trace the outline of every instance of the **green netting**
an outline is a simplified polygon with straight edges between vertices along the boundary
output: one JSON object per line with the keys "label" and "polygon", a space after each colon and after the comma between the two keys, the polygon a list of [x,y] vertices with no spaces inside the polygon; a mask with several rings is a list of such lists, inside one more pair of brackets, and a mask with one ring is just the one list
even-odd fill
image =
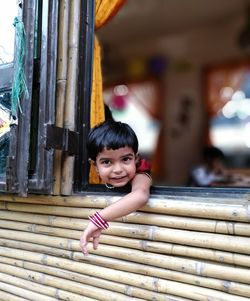
{"label": "green netting", "polygon": [[25,52],[26,48],[25,37],[25,31],[23,22],[16,17],[15,17],[13,25],[15,26],[16,33],[15,48],[14,72],[14,76],[12,88],[11,110],[13,116],[17,116],[18,107],[19,108],[22,114],[22,107],[21,109],[20,99],[24,94],[27,99],[28,95],[28,92],[25,75],[24,70]]}

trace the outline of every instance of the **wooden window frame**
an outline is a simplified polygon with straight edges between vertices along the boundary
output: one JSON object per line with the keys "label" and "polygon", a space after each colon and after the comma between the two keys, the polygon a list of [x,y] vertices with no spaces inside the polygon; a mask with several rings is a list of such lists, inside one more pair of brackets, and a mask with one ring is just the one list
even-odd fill
{"label": "wooden window frame", "polygon": [[93,58],[94,30],[94,0],[86,0],[82,1],[82,5],[80,18],[81,22],[79,36],[80,40],[79,47],[79,65],[78,88],[78,96],[77,119],[77,131],[79,134],[79,152],[75,159],[74,172],[74,191],[79,192],[85,190],[89,187],[88,182],[89,165],[86,147],[86,138],[90,128],[90,110],[91,94],[92,80]]}

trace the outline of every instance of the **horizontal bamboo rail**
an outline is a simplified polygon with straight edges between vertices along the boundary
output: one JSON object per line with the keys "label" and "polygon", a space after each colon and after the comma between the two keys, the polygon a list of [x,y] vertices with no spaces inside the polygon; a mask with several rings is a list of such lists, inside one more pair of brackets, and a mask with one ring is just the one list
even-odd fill
{"label": "horizontal bamboo rail", "polygon": [[[141,249],[145,251],[152,252],[156,251],[161,254],[166,254],[183,256],[188,257],[197,258],[216,261],[225,263],[234,264],[250,267],[249,257],[245,255],[240,254],[221,251],[216,251],[209,249],[185,246],[174,244],[165,243],[157,242],[152,242],[144,240],[137,240],[133,239],[107,235],[103,235],[101,238],[101,243],[114,245],[115,246],[120,246],[135,249]],[[79,239],[80,235],[82,231],[73,231],[69,229],[65,228],[64,229],[53,227],[48,227],[48,223],[46,224],[47,226],[42,226],[38,224],[34,224],[33,222],[37,221],[37,216],[29,215],[25,215],[25,220],[31,222],[32,224],[16,222],[5,220],[0,220],[0,227],[5,228],[28,231],[41,234],[53,235],[66,238],[70,238]],[[61,218],[55,217],[54,221]],[[63,224],[66,228],[67,223]],[[82,229],[82,225],[79,229]],[[0,215],[1,217],[1,210]]]}
{"label": "horizontal bamboo rail", "polygon": [[[52,296],[54,300],[62,299],[67,300],[81,300],[85,301],[94,300],[113,301],[117,300],[126,301],[132,300],[130,298],[114,292],[110,293],[109,290],[97,288],[93,291],[89,285],[82,284],[70,280],[53,276],[43,273],[33,271],[29,271],[25,269],[4,264],[0,264],[0,277],[3,276],[4,281],[13,284],[17,283],[21,286],[26,289],[30,286],[32,291],[38,292]],[[32,278],[32,286],[28,280]],[[142,299],[137,299],[136,297],[135,301],[142,301]],[[9,273],[16,276],[15,277],[8,275]],[[92,297],[90,299],[85,297]],[[18,276],[19,280],[16,279]],[[47,300],[44,296],[45,301]]]}
{"label": "horizontal bamboo rail", "polygon": [[[147,205],[140,210],[145,212],[158,213],[166,215],[186,216],[193,217],[208,218],[214,220],[228,220],[246,222],[250,222],[249,209],[250,205],[248,199],[249,196],[242,197],[241,199],[237,198],[233,199],[225,198],[205,198],[197,197],[199,198],[189,197],[176,199],[166,198],[154,198],[152,195]],[[70,207],[91,208],[103,208],[112,203],[118,200],[120,196],[113,197],[91,194],[91,197],[87,195],[72,197],[68,198],[60,196],[34,196],[28,201],[20,197],[12,196],[6,196],[4,195],[0,196],[0,200],[18,203],[19,202],[25,203],[46,204]]]}
{"label": "horizontal bamboo rail", "polygon": [[[156,241],[169,242],[179,244],[189,245],[220,250],[236,252],[243,254],[250,254],[250,238],[248,237],[231,236],[219,234],[215,234],[175,229],[143,225],[126,225],[119,223],[112,223],[112,227],[106,232],[109,234],[125,236],[134,236],[138,238],[146,239]],[[25,210],[29,212],[39,212],[43,214],[57,214],[61,213],[62,216],[64,210],[66,212],[66,216],[80,217],[78,216],[86,217],[85,212],[81,212],[78,208],[70,208],[70,210],[63,207],[57,208],[54,206],[44,206],[36,205],[30,207],[27,205],[21,206],[13,204],[13,206],[9,206],[8,210]],[[91,213],[88,209],[87,216]]]}
{"label": "horizontal bamboo rail", "polygon": [[26,301],[27,300],[48,301],[55,301],[58,299],[50,297],[34,292],[32,292],[30,288],[32,284],[30,281],[29,285],[25,289],[17,286],[17,284],[18,284],[22,285],[22,281],[18,280],[20,279],[15,278],[16,282],[13,286],[13,283],[12,285],[8,283],[4,282],[5,278],[6,275],[2,275],[0,285],[0,290],[3,290],[8,292],[12,294],[20,297],[24,297]]}
{"label": "horizontal bamboo rail", "polygon": [[[134,287],[108,281],[100,278],[92,277],[68,271],[56,268],[19,260],[13,260],[9,258],[5,258],[5,261],[9,264],[0,264],[0,271],[4,270],[7,273],[11,273],[19,276],[20,277],[27,278],[32,277],[33,281],[42,282],[40,283],[49,282],[44,280],[43,273],[63,278],[64,279],[70,279],[76,281],[80,283],[92,285],[103,288],[122,293],[126,293],[129,297],[123,296],[120,294],[115,294],[106,296],[101,294],[101,297],[97,297],[97,299],[106,300],[113,300],[115,297],[115,300],[131,300],[132,297],[138,297],[136,298],[132,298],[132,300],[152,300],[156,299],[162,301],[169,300],[165,298],[169,298],[171,300],[181,301],[186,299],[161,294]],[[16,267],[11,267],[14,263]],[[98,291],[100,294],[100,290],[97,289],[97,293]],[[52,281],[54,277],[50,277]],[[62,293],[59,297],[62,298]],[[28,268],[30,271],[26,272]],[[62,284],[65,286],[65,283]],[[72,286],[70,289],[72,290]]]}
{"label": "horizontal bamboo rail", "polygon": [[6,292],[2,290],[0,290],[1,301],[27,301],[27,299],[21,297],[15,296],[13,294]]}
{"label": "horizontal bamboo rail", "polygon": [[[112,268],[130,272],[134,272],[136,270],[137,273],[154,277],[159,277],[165,279],[177,281],[191,284],[195,285],[195,284],[199,283],[199,286],[203,286],[209,288],[211,288],[238,295],[239,291],[242,296],[250,297],[250,289],[249,285],[245,285],[231,281],[229,286],[225,287],[225,281],[212,278],[196,276],[164,269],[155,268],[150,266],[143,265],[131,263],[125,261],[112,259],[108,262],[105,257],[99,256],[91,256],[91,264],[113,267]],[[10,247],[16,249],[20,249],[35,252],[45,253],[46,249],[42,246],[36,246],[34,249],[34,244],[30,243],[26,243],[0,239],[0,245],[4,245],[6,247]],[[72,259],[81,260],[82,254],[78,252],[73,252],[66,258]],[[54,255],[58,256],[57,249],[51,248],[47,254]],[[0,261],[6,263],[6,259],[1,256]],[[95,280],[94,284],[98,286],[97,284],[99,282]],[[23,262],[20,266],[24,266]],[[112,288],[115,284],[111,284]],[[14,265],[17,265],[16,261]],[[76,279],[75,275],[73,279]],[[46,269],[46,270],[48,274],[48,270]]]}
{"label": "horizontal bamboo rail", "polygon": [[[29,290],[35,293],[39,293],[39,295],[42,295],[39,300],[70,300],[79,300],[81,296],[79,295],[72,294],[64,291],[60,289],[57,289],[47,285],[42,285],[35,282],[35,277],[33,274],[29,274],[26,278],[27,280],[20,278],[18,271],[17,273],[17,268],[7,265],[3,266],[3,264],[0,268],[0,277],[4,282],[14,286],[17,285],[17,286],[23,288],[21,289]],[[83,297],[82,299],[87,301],[94,300],[88,298]],[[14,274],[16,276],[10,276]],[[27,275],[28,272],[25,271]],[[13,274],[9,275],[9,273]],[[31,281],[27,281],[29,280],[33,280]]]}
{"label": "horizontal bamboo rail", "polygon": [[[129,215],[118,220],[128,223],[135,223],[151,225],[166,227],[183,229],[190,230],[196,230],[200,231],[217,233],[238,235],[243,236],[250,236],[250,225],[245,223],[236,222],[228,221],[219,221],[204,219],[185,217],[165,215],[155,214],[148,214],[141,212],[137,212]],[[89,214],[92,214],[94,210],[89,209],[86,211],[81,210],[82,216],[86,218]],[[12,209],[10,204],[8,208],[8,202],[1,203],[2,209]],[[56,213],[60,215],[60,213],[57,206],[54,203]],[[34,206],[35,213],[39,207]],[[61,211],[64,211],[65,207],[61,207]],[[18,211],[20,207],[17,205],[16,207]],[[33,210],[31,206],[29,210]],[[22,205],[21,208],[25,209]],[[51,206],[53,204],[47,204]]]}
{"label": "horizontal bamboo rail", "polygon": [[[226,265],[221,266],[221,265],[202,261],[201,260],[199,266],[196,260],[178,257],[164,255],[151,253],[127,248],[105,245],[101,245],[98,250],[92,252],[104,256],[142,263],[147,265],[160,267],[184,272],[196,275],[200,275],[228,280],[237,281],[250,284],[250,269],[238,268],[237,269],[232,266]],[[20,237],[20,232],[11,230],[0,230],[0,237],[29,242],[36,243],[38,240],[40,244],[48,246],[67,249],[75,251],[80,251],[79,243],[78,239],[75,243],[72,239],[64,239],[61,237],[50,236],[25,232],[22,233],[22,237]],[[62,231],[66,231],[63,229],[57,229]]]}
{"label": "horizontal bamboo rail", "polygon": [[[119,271],[104,267],[98,267],[93,265],[73,261],[42,254],[41,255],[26,251],[20,250],[14,250],[8,249],[8,257],[17,258],[21,258],[24,260],[35,262],[46,265],[82,273],[111,280],[111,281],[124,283],[140,287],[142,286],[146,289],[156,291],[162,293],[169,293],[175,295],[178,293],[181,297],[204,301],[209,299],[209,297],[214,298],[218,298],[218,300],[233,301],[246,301],[250,298],[246,298],[221,292],[186,284],[165,280],[158,278],[153,278],[148,276],[140,275],[140,277],[135,273],[131,273]],[[8,248],[0,248],[1,252]]]}
{"label": "horizontal bamboo rail", "polygon": [[[103,232],[98,250],[93,250],[89,243],[90,256],[86,257],[80,252],[79,238],[88,221],[88,215],[117,200],[119,196],[105,197],[98,195],[63,197],[30,196],[26,198],[1,195],[0,200],[0,275],[7,275],[4,285],[11,286],[11,277],[15,277],[19,284],[18,288],[26,291],[24,283],[32,279],[38,285],[33,287],[33,292],[51,298],[55,298],[55,292],[60,289],[61,300],[83,300],[87,298],[94,300],[140,300],[173,301],[208,300],[241,301],[250,299],[250,231],[248,207],[250,201],[242,199],[202,199],[187,197],[176,199],[150,199],[149,204],[137,212],[113,222],[108,230]],[[47,287],[49,291],[38,289],[39,285]],[[0,287],[1,290],[11,295],[11,292]],[[26,298],[20,293],[17,297]]]}

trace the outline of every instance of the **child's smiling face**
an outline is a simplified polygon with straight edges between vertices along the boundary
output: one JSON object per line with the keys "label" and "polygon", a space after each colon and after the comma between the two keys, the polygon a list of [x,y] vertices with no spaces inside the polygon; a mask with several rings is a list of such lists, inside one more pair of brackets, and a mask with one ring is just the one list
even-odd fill
{"label": "child's smiling face", "polygon": [[121,187],[125,185],[134,178],[136,171],[136,155],[131,147],[126,146],[116,150],[104,148],[103,151],[98,154],[96,160],[95,164],[97,171],[104,182],[112,185],[115,187]]}

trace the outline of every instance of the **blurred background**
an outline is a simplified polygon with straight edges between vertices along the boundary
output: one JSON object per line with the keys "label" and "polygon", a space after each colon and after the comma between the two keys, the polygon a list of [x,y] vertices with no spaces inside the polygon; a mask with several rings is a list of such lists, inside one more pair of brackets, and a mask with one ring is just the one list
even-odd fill
{"label": "blurred background", "polygon": [[[154,185],[186,186],[191,169],[201,161],[203,147],[207,145],[218,146],[226,156],[226,168],[246,176],[250,176],[250,4],[247,0],[127,0],[116,16],[97,32],[102,48],[102,59],[107,116],[129,123],[137,133],[140,144],[140,154],[150,160],[153,165]],[[246,180],[242,186],[249,186],[250,182]]]}

